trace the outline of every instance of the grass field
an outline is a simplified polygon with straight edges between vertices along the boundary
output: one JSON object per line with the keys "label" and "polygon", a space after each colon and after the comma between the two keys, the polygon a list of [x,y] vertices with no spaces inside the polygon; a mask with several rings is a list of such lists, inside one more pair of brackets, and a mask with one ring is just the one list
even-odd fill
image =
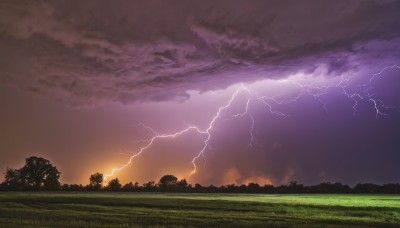
{"label": "grass field", "polygon": [[239,194],[201,194],[179,193],[136,193],[58,192],[51,193],[47,192],[1,192],[0,197],[0,227],[143,227],[153,226],[158,227],[241,227],[245,226],[260,227],[383,227],[400,227],[400,195],[261,195]]}

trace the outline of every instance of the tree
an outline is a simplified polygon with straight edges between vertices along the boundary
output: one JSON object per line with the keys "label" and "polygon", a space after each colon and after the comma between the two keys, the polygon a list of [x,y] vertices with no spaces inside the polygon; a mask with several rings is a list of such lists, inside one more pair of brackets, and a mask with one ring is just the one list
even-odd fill
{"label": "tree", "polygon": [[20,187],[22,187],[23,184],[21,178],[20,171],[17,169],[7,168],[5,173],[4,174],[4,185],[12,189],[16,189]]}
{"label": "tree", "polygon": [[134,183],[130,182],[128,183],[127,183],[121,188],[126,191],[131,191],[139,188],[139,183],[137,182]]}
{"label": "tree", "polygon": [[56,167],[51,164],[49,160],[40,157],[32,156],[25,159],[26,163],[19,171],[22,182],[34,187],[38,188],[39,187],[50,187],[48,188],[58,187],[60,184],[58,180],[61,174]]}
{"label": "tree", "polygon": [[154,181],[150,181],[148,182],[143,184],[143,186],[146,190],[150,190],[155,188],[156,186],[155,187],[155,182]]}
{"label": "tree", "polygon": [[128,191],[132,191],[135,187],[133,183],[131,182],[127,183],[122,187],[123,190]]}
{"label": "tree", "polygon": [[183,179],[177,182],[177,186],[182,189],[184,189],[188,188],[188,184],[186,180],[187,179]]}
{"label": "tree", "polygon": [[90,181],[90,186],[91,186],[97,189],[100,189],[102,185],[103,181],[103,174],[96,172],[96,173],[91,175],[89,179]]}
{"label": "tree", "polygon": [[159,185],[162,187],[169,187],[176,186],[178,179],[173,175],[165,175],[162,177],[161,178],[159,182]]}
{"label": "tree", "polygon": [[257,183],[248,183],[247,188],[248,190],[252,192],[256,192],[260,190],[260,185]]}
{"label": "tree", "polygon": [[119,180],[120,179],[116,178],[111,180],[108,182],[108,184],[107,188],[111,190],[119,190],[121,189],[121,185]]}
{"label": "tree", "polygon": [[375,193],[379,192],[379,185],[371,183],[358,183],[354,188],[354,192],[359,193]]}

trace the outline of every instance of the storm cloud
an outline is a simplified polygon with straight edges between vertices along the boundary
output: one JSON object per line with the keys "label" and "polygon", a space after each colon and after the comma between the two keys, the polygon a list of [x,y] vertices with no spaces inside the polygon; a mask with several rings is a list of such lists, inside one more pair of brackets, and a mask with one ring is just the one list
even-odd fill
{"label": "storm cloud", "polygon": [[[0,83],[49,97],[57,101],[74,106],[94,106],[111,102],[127,103],[154,101],[182,101],[190,97],[188,91],[195,90],[201,92],[224,88],[239,82],[251,82],[265,78],[278,79],[300,71],[311,73],[321,65],[327,69],[327,76],[379,66],[398,61],[400,53],[400,1],[394,1],[192,1],[174,0],[165,1],[0,1]],[[370,64],[379,58],[380,64]]]}

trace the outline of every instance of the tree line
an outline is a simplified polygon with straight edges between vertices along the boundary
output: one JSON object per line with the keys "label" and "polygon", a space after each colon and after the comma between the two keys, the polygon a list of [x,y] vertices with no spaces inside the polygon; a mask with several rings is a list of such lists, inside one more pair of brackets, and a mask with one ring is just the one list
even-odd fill
{"label": "tree line", "polygon": [[326,182],[311,186],[305,186],[294,181],[290,182],[289,184],[277,186],[269,185],[260,185],[257,183],[251,183],[240,185],[231,184],[219,186],[210,185],[208,186],[203,186],[199,184],[194,185],[187,183],[186,179],[179,180],[173,175],[164,175],[158,182],[152,181],[142,184],[130,182],[122,185],[119,179],[115,178],[105,183],[103,174],[99,173],[92,174],[89,178],[89,184],[85,186],[76,184],[60,184],[59,179],[61,174],[56,167],[51,164],[49,160],[36,156],[32,156],[25,159],[25,165],[19,169],[7,168],[4,174],[4,180],[0,185],[0,191],[30,191],[34,190],[71,191],[115,191],[138,192],[182,192],[205,193],[301,193],[400,193],[400,184],[398,183],[379,185],[371,183],[362,183],[358,184],[353,187],[343,184]]}

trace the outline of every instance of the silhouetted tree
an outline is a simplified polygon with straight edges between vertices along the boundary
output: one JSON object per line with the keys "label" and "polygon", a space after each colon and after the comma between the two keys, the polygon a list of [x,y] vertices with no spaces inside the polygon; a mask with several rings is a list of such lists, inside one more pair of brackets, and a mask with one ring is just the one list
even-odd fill
{"label": "silhouetted tree", "polygon": [[76,184],[70,184],[72,185],[67,186],[69,185],[64,185],[63,190],[70,191],[83,191],[85,189],[84,186]]}
{"label": "silhouetted tree", "polygon": [[349,186],[341,184],[342,183],[336,183],[325,182],[318,184],[318,185],[306,187],[310,193],[347,193],[351,190]]}
{"label": "silhouetted tree", "polygon": [[380,186],[376,184],[370,183],[359,183],[354,187],[353,191],[357,193],[379,193]]}
{"label": "silhouetted tree", "polygon": [[[134,183],[130,182],[122,186],[118,178],[113,179],[109,181],[105,189],[115,191],[121,190],[126,191],[179,191],[183,192],[234,193],[393,193],[397,194],[400,193],[400,184],[398,183],[379,185],[371,183],[360,183],[352,188],[347,185],[336,183],[324,182],[317,185],[309,186],[304,186],[293,180],[286,185],[282,185],[278,186],[268,185],[261,186],[257,183],[250,183],[247,185],[241,185],[229,184],[218,187],[213,185],[205,186],[198,184],[192,185],[187,183],[186,179],[178,180],[174,175],[163,175],[157,185],[154,181],[150,181],[140,186],[138,182]],[[48,190],[61,189],[67,191],[100,190],[104,181],[103,174],[97,173],[90,176],[90,184],[84,187],[82,185],[72,184],[71,185],[65,184],[61,187],[59,181],[60,173],[55,166],[52,165],[49,160],[39,157],[33,156],[26,159],[26,163],[22,168],[18,169],[7,168],[4,174],[4,180],[0,185],[0,190],[28,190],[43,189]]]}
{"label": "silhouetted tree", "polygon": [[218,189],[219,188],[213,185],[208,185],[210,186],[206,187],[207,188],[209,192],[217,192]]}
{"label": "silhouetted tree", "polygon": [[143,187],[147,190],[151,190],[155,188],[156,186],[154,181],[150,181],[148,182],[143,184]]}
{"label": "silhouetted tree", "polygon": [[169,187],[176,186],[178,179],[173,175],[165,175],[162,177],[161,178],[159,182],[159,186],[162,187]]}
{"label": "silhouetted tree", "polygon": [[260,185],[257,183],[248,183],[247,188],[250,192],[259,192],[260,190]]}
{"label": "silhouetted tree", "polygon": [[221,186],[220,187],[221,191],[224,192],[236,192],[238,191],[238,187],[234,184],[229,184]]}
{"label": "silhouetted tree", "polygon": [[56,167],[51,164],[49,160],[40,157],[32,156],[25,159],[26,163],[19,171],[22,182],[34,187],[38,188],[43,186],[49,188],[54,188],[59,186],[60,184],[58,180],[61,174]]}
{"label": "silhouetted tree", "polygon": [[177,188],[184,189],[188,188],[188,184],[186,180],[187,179],[183,179],[179,181],[175,184],[179,187]]}
{"label": "silhouetted tree", "polygon": [[18,169],[7,168],[5,173],[4,174],[4,180],[3,185],[8,188],[12,190],[17,190],[23,187],[23,183],[21,179],[20,172]]}
{"label": "silhouetted tree", "polygon": [[110,190],[114,190],[112,191],[119,190],[120,190],[122,185],[121,186],[120,182],[118,178],[114,178],[116,179],[113,179],[108,182],[108,186],[106,187]]}
{"label": "silhouetted tree", "polygon": [[102,185],[103,181],[103,174],[96,172],[96,173],[91,175],[89,179],[90,181],[90,186],[96,189],[100,189]]}
{"label": "silhouetted tree", "polygon": [[281,186],[284,188],[282,188],[285,193],[300,193],[304,192],[303,184],[300,184],[296,181],[290,181],[288,185],[286,186]]}
{"label": "silhouetted tree", "polygon": [[125,191],[132,191],[137,190],[141,187],[139,187],[139,183],[137,182],[134,183],[130,182],[126,184],[121,188]]}
{"label": "silhouetted tree", "polygon": [[198,183],[196,183],[194,188],[197,189],[201,189],[202,187],[202,185]]}
{"label": "silhouetted tree", "polygon": [[385,193],[400,193],[400,185],[399,183],[395,184],[394,183],[390,184],[385,184],[380,188],[382,188],[382,192]]}
{"label": "silhouetted tree", "polygon": [[275,187],[271,184],[265,184],[263,187],[263,191],[266,193],[273,193],[275,191]]}

